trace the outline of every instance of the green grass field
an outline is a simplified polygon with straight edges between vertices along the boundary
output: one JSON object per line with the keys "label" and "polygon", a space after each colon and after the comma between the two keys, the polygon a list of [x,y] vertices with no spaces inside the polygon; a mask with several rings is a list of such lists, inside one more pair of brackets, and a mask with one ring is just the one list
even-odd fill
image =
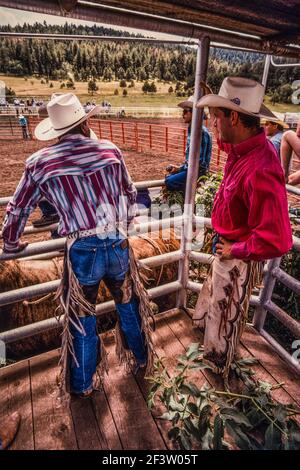
{"label": "green grass field", "polygon": [[[70,90],[77,94],[83,102],[94,100],[98,104],[104,100],[108,100],[112,106],[119,107],[174,107],[185,98],[176,97],[175,93],[168,93],[168,90],[171,85],[175,90],[175,84],[167,83],[155,81],[157,88],[157,93],[145,94],[142,91],[143,82],[136,82],[133,88],[126,88],[128,94],[126,98],[122,96],[123,88],[119,88],[119,81],[103,82],[98,81],[97,84],[99,88],[98,92],[92,96],[88,94],[87,82],[75,82],[75,90]],[[48,100],[53,92],[68,92],[66,88],[60,89],[61,82],[53,80],[48,83],[42,84],[40,78],[29,78],[0,75],[0,79],[5,83],[7,87],[11,87],[19,97],[42,97]],[[282,113],[289,112],[300,112],[300,105],[278,103],[274,105],[270,104],[270,99],[267,95],[264,102],[271,110]],[[119,95],[115,96],[114,91],[118,89]],[[54,87],[49,87],[51,82]]]}
{"label": "green grass field", "polygon": [[[124,89],[119,86],[119,81],[103,82],[97,82],[99,89],[93,96],[88,94],[88,89],[87,82],[75,82],[75,90],[69,90],[66,88],[60,89],[61,82],[53,80],[46,84],[41,84],[41,79],[31,78],[16,77],[0,75],[0,78],[6,85],[14,90],[17,96],[22,97],[40,97],[49,98],[53,92],[65,92],[70,91],[76,93],[82,101],[94,100],[97,104],[105,100],[109,100],[112,106],[143,106],[147,107],[170,106],[176,106],[181,99],[176,96],[175,93],[167,93],[171,84],[162,83],[156,81],[157,93],[149,94],[144,94],[142,91],[143,82],[136,82],[133,88],[126,87],[128,95],[124,98],[122,94]],[[117,88],[119,95],[113,95]],[[51,82],[54,87],[49,87]]]}

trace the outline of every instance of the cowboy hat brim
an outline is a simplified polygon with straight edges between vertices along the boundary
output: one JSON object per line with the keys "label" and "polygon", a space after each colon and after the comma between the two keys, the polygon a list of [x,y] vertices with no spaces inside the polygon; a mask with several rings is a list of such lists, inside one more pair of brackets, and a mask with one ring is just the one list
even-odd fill
{"label": "cowboy hat brim", "polygon": [[[274,120],[274,124],[277,124],[283,127],[283,129],[289,129],[289,125],[285,122],[279,119],[278,118],[275,122]],[[273,119],[269,119],[263,118],[262,121],[263,126],[267,122],[273,123]]]}
{"label": "cowboy hat brim", "polygon": [[227,98],[218,95],[212,94],[208,94],[203,97],[197,102],[196,107],[200,108],[207,106],[207,107],[224,108],[239,112],[245,114],[252,116],[257,117],[268,119],[273,119],[271,120],[277,121],[277,117],[262,103],[259,113],[254,113],[247,110],[243,108],[237,104]]}
{"label": "cowboy hat brim", "polygon": [[186,108],[192,109],[193,107],[193,102],[187,100],[185,101],[184,101],[178,104],[177,106],[183,109],[188,109]]}
{"label": "cowboy hat brim", "polygon": [[34,132],[36,139],[42,141],[46,141],[54,139],[59,137],[65,134],[70,130],[77,126],[92,116],[96,114],[100,113],[101,106],[96,106],[82,117],[82,118],[75,122],[71,125],[59,130],[54,129],[52,125],[51,121],[49,117],[40,122],[36,127]]}

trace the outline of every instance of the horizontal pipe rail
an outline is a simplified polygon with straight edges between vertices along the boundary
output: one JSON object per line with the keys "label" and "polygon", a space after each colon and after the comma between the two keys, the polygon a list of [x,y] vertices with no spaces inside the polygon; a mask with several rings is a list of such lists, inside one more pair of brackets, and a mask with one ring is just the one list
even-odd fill
{"label": "horizontal pipe rail", "polygon": [[296,294],[300,295],[300,281],[294,278],[277,266],[276,268],[274,268],[272,272],[273,276],[287,287],[294,291]]}
{"label": "horizontal pipe rail", "polygon": [[[64,249],[66,238],[58,239],[32,243],[26,247],[23,251],[16,253],[3,253],[3,251],[0,251],[0,261],[5,261],[15,259],[23,258],[36,255]],[[134,236],[152,231],[157,231],[162,229],[177,228],[181,228],[182,224],[182,216],[178,216],[176,217],[168,218],[146,222],[145,223],[135,224],[133,228],[128,231],[128,236]]]}
{"label": "horizontal pipe rail", "polygon": [[300,366],[299,362],[290,355],[273,337],[263,329],[260,332],[261,336],[271,345],[281,358],[293,368],[297,373],[298,374],[300,374]]}
{"label": "horizontal pipe rail", "polygon": [[[137,190],[138,189],[144,189],[160,187],[163,185],[164,185],[164,179],[160,179],[162,180],[152,180],[139,182],[135,182],[133,183]],[[13,196],[9,196],[7,197],[1,197],[0,200],[0,206],[5,206],[9,203]]]}
{"label": "horizontal pipe rail", "polygon": [[[7,344],[24,339],[43,332],[51,330],[61,326],[63,318],[62,316],[59,321],[54,317],[51,318],[10,330],[6,332],[0,333],[0,340]],[[151,300],[152,299],[179,291],[182,287],[178,280],[164,285],[147,290]],[[96,314],[97,316],[105,314],[115,310],[115,304],[113,300],[102,303],[96,306]]]}
{"label": "horizontal pipe rail", "polygon": [[[186,288],[191,291],[198,294],[200,293],[202,288],[202,284],[194,282],[195,281],[188,281],[187,284]],[[250,298],[250,304],[251,306],[255,306],[259,305],[259,297],[257,296],[252,295]]]}
{"label": "horizontal pipe rail", "polygon": [[[58,223],[54,223],[56,224],[53,224],[41,227],[35,227],[31,225],[26,226],[24,230],[23,235],[27,235],[41,233],[52,231],[56,230],[58,227]],[[149,215],[149,209],[143,209],[137,211],[135,216],[137,217]],[[2,231],[0,231],[0,239],[2,236]]]}
{"label": "horizontal pipe rail", "polygon": [[270,300],[264,304],[264,308],[268,311],[275,317],[285,326],[297,337],[300,338],[300,322],[291,317],[291,316],[272,301]]}
{"label": "horizontal pipe rail", "polygon": [[[121,8],[115,6],[100,4],[93,2],[79,1],[75,7],[66,15],[72,18],[95,22],[107,23],[111,25],[122,26],[162,33],[189,38],[198,38],[203,35],[209,35],[211,40],[219,43],[236,47],[238,49],[242,48],[253,49],[261,53],[271,53],[274,55],[282,55],[299,56],[299,47],[292,45],[278,45],[276,41],[270,41],[266,48],[266,42],[262,37],[244,32],[231,30],[225,30],[216,26],[203,25],[197,23],[169,17],[158,15]],[[62,15],[61,9],[56,1],[50,0],[46,2],[38,0],[25,1],[21,0],[17,2],[10,0],[0,0],[0,5],[10,8],[33,11],[43,14]]]}
{"label": "horizontal pipe rail", "polygon": [[190,256],[190,260],[206,264],[211,264],[214,258],[214,256],[210,254],[200,252],[192,251],[191,250]]}
{"label": "horizontal pipe rail", "polygon": [[175,39],[160,39],[143,37],[143,38],[138,37],[114,36],[94,35],[72,34],[48,33],[37,33],[15,32],[6,32],[0,31],[0,38],[6,38],[39,39],[52,40],[85,41],[128,42],[139,42],[153,44],[173,44],[182,45],[186,44],[189,45],[196,45],[198,41],[190,39],[183,39],[179,40]]}
{"label": "horizontal pipe rail", "polygon": [[290,185],[286,185],[287,192],[300,196],[300,188],[295,186]]}
{"label": "horizontal pipe rail", "polygon": [[34,261],[51,260],[54,258],[64,257],[64,251],[53,251],[48,253],[40,255],[36,255],[23,258],[23,261]]}
{"label": "horizontal pipe rail", "polygon": [[[56,291],[59,285],[60,281],[59,279],[43,283],[12,290],[6,292],[0,293],[0,306],[8,305],[14,303],[20,302],[29,299],[39,296],[43,296]],[[151,257],[148,258],[137,260],[139,267],[144,268],[151,268],[168,264],[179,261],[183,256],[180,250]]]}
{"label": "horizontal pipe rail", "polygon": [[[160,180],[153,180],[138,182],[133,183],[137,190],[138,189],[143,189],[160,187],[164,185],[165,181],[166,180],[162,179]],[[300,188],[295,187],[290,185],[286,185],[287,192],[293,194],[300,196]],[[13,196],[9,196],[7,197],[1,197],[0,200],[0,206],[5,206],[9,203]]]}

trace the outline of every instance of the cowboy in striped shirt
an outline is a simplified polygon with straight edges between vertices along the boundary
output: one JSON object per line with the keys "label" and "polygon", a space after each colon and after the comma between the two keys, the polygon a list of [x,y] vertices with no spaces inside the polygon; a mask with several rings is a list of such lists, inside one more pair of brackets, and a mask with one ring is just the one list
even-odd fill
{"label": "cowboy in striped shirt", "polygon": [[[91,140],[87,119],[98,112],[97,106],[86,114],[76,95],[69,93],[52,98],[47,107],[49,117],[40,122],[35,130],[36,139],[46,141],[58,137],[58,142],[33,154],[26,162],[25,170],[14,195],[8,205],[2,233],[5,252],[13,253],[23,250],[28,245],[19,241],[28,217],[43,197],[55,207],[60,218],[58,232],[60,236],[67,236],[67,247],[64,265],[64,274],[58,294],[64,318],[64,328],[61,363],[63,388],[66,383],[67,372],[70,371],[70,382],[66,389],[80,396],[88,396],[93,390],[93,378],[99,366],[104,367],[104,361],[99,360],[101,346],[96,327],[95,305],[100,281],[104,280],[115,301],[119,319],[119,338],[126,350],[118,345],[120,359],[135,360],[135,366],[144,367],[149,359],[147,343],[149,334],[145,330],[146,320],[140,317],[141,303],[134,293],[135,289],[129,271],[130,256],[127,238],[123,234],[134,215],[136,192],[119,149],[112,142]],[[142,305],[144,314],[148,306]],[[106,356],[101,348],[102,360]],[[134,262],[130,266],[134,270]]]}

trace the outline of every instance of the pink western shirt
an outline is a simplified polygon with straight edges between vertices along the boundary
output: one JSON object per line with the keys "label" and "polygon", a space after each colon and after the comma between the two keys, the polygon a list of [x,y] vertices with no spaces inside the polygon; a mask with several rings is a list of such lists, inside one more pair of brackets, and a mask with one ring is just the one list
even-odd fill
{"label": "pink western shirt", "polygon": [[235,258],[245,260],[255,260],[259,261],[281,256],[292,247],[292,235],[288,212],[287,196],[282,168],[274,147],[263,131],[256,135],[237,145],[230,145],[219,142],[220,148],[228,153],[228,157],[225,168],[223,181],[214,201],[212,216],[212,224],[215,231],[225,238],[234,242],[232,249],[232,254]]}

